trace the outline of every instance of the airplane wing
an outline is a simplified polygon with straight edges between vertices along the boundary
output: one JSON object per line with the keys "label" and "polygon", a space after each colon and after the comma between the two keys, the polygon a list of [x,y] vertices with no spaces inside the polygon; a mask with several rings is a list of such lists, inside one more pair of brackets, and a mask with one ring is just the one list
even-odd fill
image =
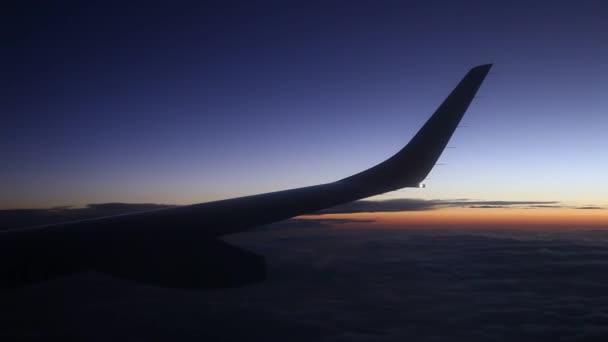
{"label": "airplane wing", "polygon": [[434,166],[491,67],[488,63],[471,69],[407,145],[389,159],[365,171],[331,183],[192,205],[101,218],[10,230],[0,233],[0,288],[17,288],[61,276],[91,270],[98,271],[152,285],[181,288],[220,288],[240,286],[266,279],[264,257],[228,244],[216,238],[255,227],[406,187],[418,187]]}

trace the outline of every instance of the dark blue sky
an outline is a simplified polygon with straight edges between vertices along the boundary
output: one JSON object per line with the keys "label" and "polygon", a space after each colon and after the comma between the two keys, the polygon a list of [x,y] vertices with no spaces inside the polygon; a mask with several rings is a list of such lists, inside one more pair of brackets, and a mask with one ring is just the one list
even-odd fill
{"label": "dark blue sky", "polygon": [[386,158],[403,146],[470,67],[490,61],[496,65],[464,119],[466,127],[456,133],[440,167],[429,176],[428,189],[400,191],[387,197],[464,198],[515,200],[552,200],[605,205],[604,195],[608,192],[606,150],[608,69],[608,5],[602,1],[493,2],[429,1],[314,1],[156,3],[149,1],[140,4],[92,5],[87,2],[51,4],[24,2],[4,14],[9,50],[5,55],[0,154],[4,165],[0,170],[0,208],[38,207],[108,201],[190,203],[332,181],[358,171]]}

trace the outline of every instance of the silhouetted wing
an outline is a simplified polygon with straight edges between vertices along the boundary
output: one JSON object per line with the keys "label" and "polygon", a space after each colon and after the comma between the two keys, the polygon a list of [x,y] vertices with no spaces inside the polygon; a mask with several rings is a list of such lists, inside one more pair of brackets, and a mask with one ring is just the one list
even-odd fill
{"label": "silhouetted wing", "polygon": [[[391,158],[365,171],[332,183],[192,205],[102,218],[12,230],[0,233],[0,251],[4,260],[16,260],[2,270],[10,269],[3,282],[5,287],[16,286],[91,268],[120,276],[158,285],[182,287],[201,287],[228,286],[239,271],[227,272],[227,265],[239,264],[240,258],[244,264],[263,266],[263,258],[216,240],[218,236],[242,231],[257,226],[282,220],[405,187],[417,187],[434,166],[491,67],[489,63],[471,69],[410,142]],[[182,277],[190,268],[215,270],[208,276]],[[222,255],[214,265],[213,254]],[[248,280],[238,279],[234,284],[245,284]],[[256,281],[261,278],[258,272],[251,277]],[[35,261],[36,257],[45,261]]]}
{"label": "silhouetted wing", "polygon": [[404,148],[387,160],[367,170],[353,176],[344,179],[340,182],[360,185],[364,187],[370,187],[370,192],[375,194],[398,189],[404,187],[417,187],[429,173],[440,156],[490,69],[492,64],[486,64],[471,69],[425,124]]}

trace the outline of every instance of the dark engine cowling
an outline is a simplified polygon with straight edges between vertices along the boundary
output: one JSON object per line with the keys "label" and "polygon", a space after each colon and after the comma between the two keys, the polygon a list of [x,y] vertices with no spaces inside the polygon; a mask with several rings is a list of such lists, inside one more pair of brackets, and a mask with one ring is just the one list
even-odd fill
{"label": "dark engine cowling", "polygon": [[174,288],[199,289],[226,288],[238,287],[262,281],[266,278],[265,257],[237,247],[216,239],[200,241],[157,241],[144,239],[129,246],[114,245],[112,250],[102,254],[94,261],[93,268],[98,271],[118,277],[152,285]]}

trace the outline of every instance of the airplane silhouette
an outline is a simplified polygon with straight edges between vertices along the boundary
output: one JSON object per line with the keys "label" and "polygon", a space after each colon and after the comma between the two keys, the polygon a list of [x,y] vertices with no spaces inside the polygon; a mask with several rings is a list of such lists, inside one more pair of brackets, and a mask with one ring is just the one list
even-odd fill
{"label": "airplane silhouette", "polygon": [[331,183],[217,201],[86,220],[8,230],[0,233],[0,288],[12,289],[62,276],[92,270],[147,284],[166,287],[195,289],[236,287],[261,281],[266,278],[265,260],[262,256],[218,240],[220,236],[243,231],[255,227],[406,187],[418,187],[432,169],[444,149],[490,69],[491,63],[472,68],[406,146],[387,160],[362,172]]}

